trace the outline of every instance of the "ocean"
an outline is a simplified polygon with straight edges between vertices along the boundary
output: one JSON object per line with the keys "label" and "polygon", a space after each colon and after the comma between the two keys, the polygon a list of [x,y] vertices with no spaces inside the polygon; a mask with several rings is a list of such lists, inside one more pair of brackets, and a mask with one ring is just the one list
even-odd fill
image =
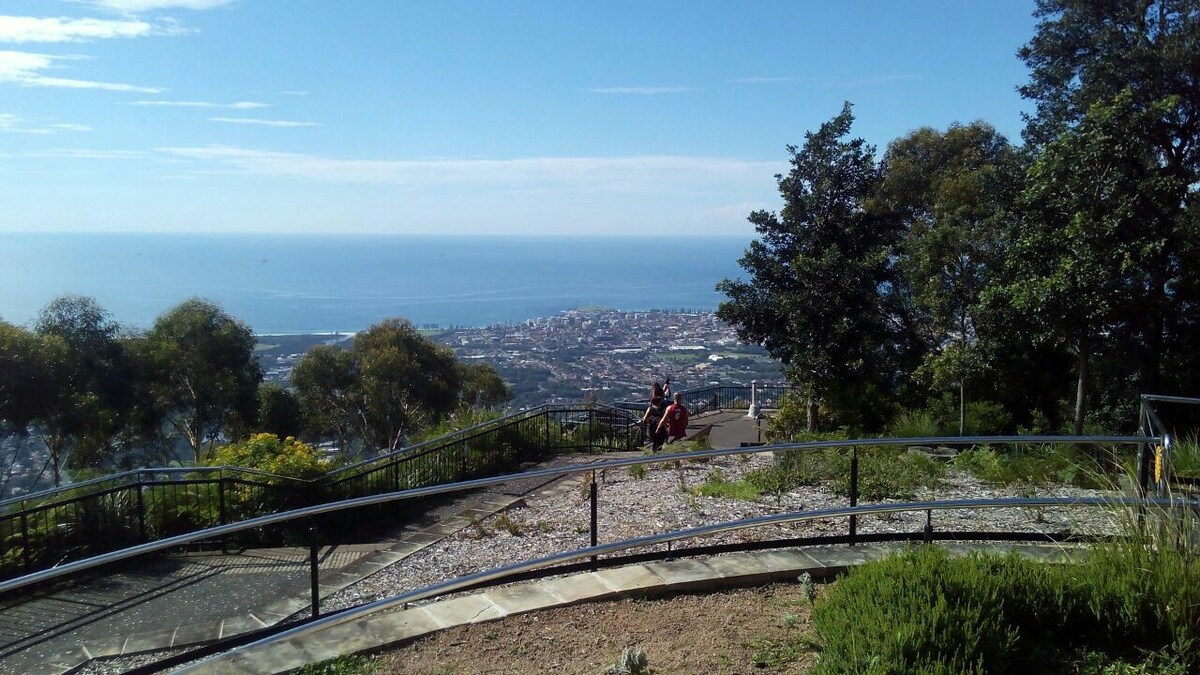
{"label": "ocean", "polygon": [[121,324],[147,329],[158,315],[186,298],[197,296],[213,300],[261,334],[292,334],[357,331],[387,317],[405,317],[419,325],[478,326],[550,316],[571,308],[597,306],[627,310],[666,309],[714,310],[722,297],[713,287],[722,278],[743,276],[737,260],[751,240],[747,237],[694,237],[681,232],[665,237],[539,237],[103,234],[0,234],[0,319],[27,325],[52,298],[71,293],[92,296]]}

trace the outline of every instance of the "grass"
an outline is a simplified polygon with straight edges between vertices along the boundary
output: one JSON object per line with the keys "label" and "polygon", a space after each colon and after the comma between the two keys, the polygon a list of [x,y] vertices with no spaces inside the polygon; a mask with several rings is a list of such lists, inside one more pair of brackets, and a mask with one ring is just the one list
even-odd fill
{"label": "grass", "polygon": [[1089,488],[1103,488],[1111,485],[1113,480],[1098,469],[1094,457],[1075,446],[1060,444],[1050,444],[1034,447],[997,448],[986,445],[966,450],[958,454],[953,461],[955,466],[982,480],[1005,486],[1019,484],[1036,487],[1054,483]]}
{"label": "grass", "polygon": [[320,662],[306,665],[294,671],[295,675],[369,675],[377,672],[377,664],[368,657],[356,655],[344,655]]}
{"label": "grass", "polygon": [[[922,454],[909,452],[902,448],[859,448],[858,482],[859,498],[867,500],[914,498],[919,490],[934,488],[945,474],[943,465]],[[852,453],[849,449],[832,448],[823,450],[794,450],[777,455],[775,466],[751,472],[745,479],[762,492],[779,495],[798,487],[831,482],[834,493],[849,496]]]}
{"label": "grass", "polygon": [[723,471],[718,468],[713,468],[709,472],[704,482],[690,488],[691,493],[697,496],[710,497],[719,497],[749,501],[756,501],[760,495],[760,489],[748,481],[727,481]]}

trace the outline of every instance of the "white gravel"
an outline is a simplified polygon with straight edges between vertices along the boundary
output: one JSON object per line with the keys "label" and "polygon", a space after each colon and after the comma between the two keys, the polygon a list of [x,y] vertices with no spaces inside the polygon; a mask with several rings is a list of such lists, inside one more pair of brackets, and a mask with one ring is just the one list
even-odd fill
{"label": "white gravel", "polygon": [[[589,545],[590,511],[586,483],[575,482],[570,489],[529,494],[522,504],[468,527],[322,600],[323,611],[366,603],[453,578]],[[679,465],[649,465],[643,478],[634,478],[627,469],[605,471],[598,475],[598,537],[601,544],[721,522],[795,511],[811,511],[848,506],[847,498],[833,494],[830,484],[800,488],[778,498],[766,494],[755,501],[697,496],[691,491],[715,469],[721,469],[727,481],[735,481],[754,469],[765,467],[774,461],[768,453]],[[1091,507],[1035,509],[1027,508],[986,509],[932,512],[934,530],[1105,533],[1115,531],[1116,517],[1108,511]],[[821,519],[724,533],[677,543],[675,547],[809,536],[846,534],[848,518]],[[989,485],[949,466],[945,478],[935,489],[919,491],[915,500],[954,500],[1032,496],[1030,490]],[[892,515],[860,516],[857,532],[920,532],[925,524],[925,512],[911,512]],[[1112,494],[1100,491],[1058,486],[1037,490],[1037,496],[1077,498]],[[556,463],[592,461],[595,456],[559,458]]]}

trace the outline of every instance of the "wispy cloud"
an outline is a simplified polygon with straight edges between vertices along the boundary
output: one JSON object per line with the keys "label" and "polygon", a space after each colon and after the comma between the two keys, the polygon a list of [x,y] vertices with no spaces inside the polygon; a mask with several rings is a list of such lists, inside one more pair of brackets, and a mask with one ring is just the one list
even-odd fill
{"label": "wispy cloud", "polygon": [[252,125],[274,127],[309,127],[322,126],[322,123],[301,121],[276,120],[251,118],[209,117],[209,121],[231,124]]}
{"label": "wispy cloud", "polygon": [[230,103],[220,103],[201,101],[148,100],[138,100],[129,105],[143,106],[179,107],[213,109],[230,109],[243,110],[269,107],[270,104],[250,101],[241,101]]}
{"label": "wispy cloud", "polygon": [[162,93],[164,89],[127,84],[54,77],[43,75],[41,71],[55,68],[55,62],[62,60],[74,60],[78,57],[67,57],[25,52],[0,50],[0,83],[6,82],[35,87],[51,87],[149,93]]}
{"label": "wispy cloud", "polygon": [[107,20],[87,18],[78,19],[62,17],[46,18],[0,15],[0,42],[23,43],[49,43],[82,42],[99,39],[130,38],[159,34],[178,32],[178,28],[172,25],[157,26],[148,22],[134,19],[118,20]]}
{"label": "wispy cloud", "polygon": [[736,79],[732,80],[732,82],[740,84],[780,83],[791,83],[812,81],[812,78],[803,76],[756,76]]}
{"label": "wispy cloud", "polygon": [[306,90],[287,90],[280,92],[284,95],[293,96],[307,96],[310,92]]}
{"label": "wispy cloud", "polygon": [[156,159],[155,155],[147,151],[137,150],[71,149],[52,149],[28,153],[24,156],[40,158],[92,160],[149,160]]}
{"label": "wispy cloud", "polygon": [[243,173],[298,178],[325,182],[386,184],[419,187],[443,185],[488,185],[506,188],[580,186],[591,190],[606,189],[637,191],[702,189],[708,186],[733,182],[759,182],[783,169],[785,163],[706,157],[680,156],[584,157],[546,157],[499,159],[390,160],[336,158],[220,145],[196,147],[163,147],[159,152],[201,163],[203,169],[222,167]]}
{"label": "wispy cloud", "polygon": [[593,93],[615,95],[656,95],[680,93],[695,91],[694,87],[678,86],[619,86],[617,87],[606,87],[594,88],[587,90]]}
{"label": "wispy cloud", "polygon": [[34,134],[53,134],[61,131],[76,132],[93,131],[92,127],[87,125],[71,123],[39,123],[26,120],[14,114],[8,113],[0,113],[0,132]]}
{"label": "wispy cloud", "polygon": [[143,12],[167,9],[178,9],[205,10],[230,4],[236,0],[89,0],[85,0],[86,4],[101,8],[134,14]]}

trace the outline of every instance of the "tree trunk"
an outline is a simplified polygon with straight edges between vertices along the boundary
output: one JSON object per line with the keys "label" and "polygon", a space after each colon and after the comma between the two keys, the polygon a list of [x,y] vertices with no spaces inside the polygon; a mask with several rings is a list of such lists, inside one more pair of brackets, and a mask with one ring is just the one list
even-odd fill
{"label": "tree trunk", "polygon": [[1081,337],[1079,341],[1077,371],[1078,375],[1074,421],[1073,426],[1073,435],[1082,435],[1084,419],[1086,414],[1086,394],[1087,380],[1089,376],[1089,347],[1086,337]]}
{"label": "tree trunk", "polygon": [[811,433],[816,432],[819,421],[819,403],[817,397],[810,396],[807,401],[807,412],[806,423],[807,431]]}

